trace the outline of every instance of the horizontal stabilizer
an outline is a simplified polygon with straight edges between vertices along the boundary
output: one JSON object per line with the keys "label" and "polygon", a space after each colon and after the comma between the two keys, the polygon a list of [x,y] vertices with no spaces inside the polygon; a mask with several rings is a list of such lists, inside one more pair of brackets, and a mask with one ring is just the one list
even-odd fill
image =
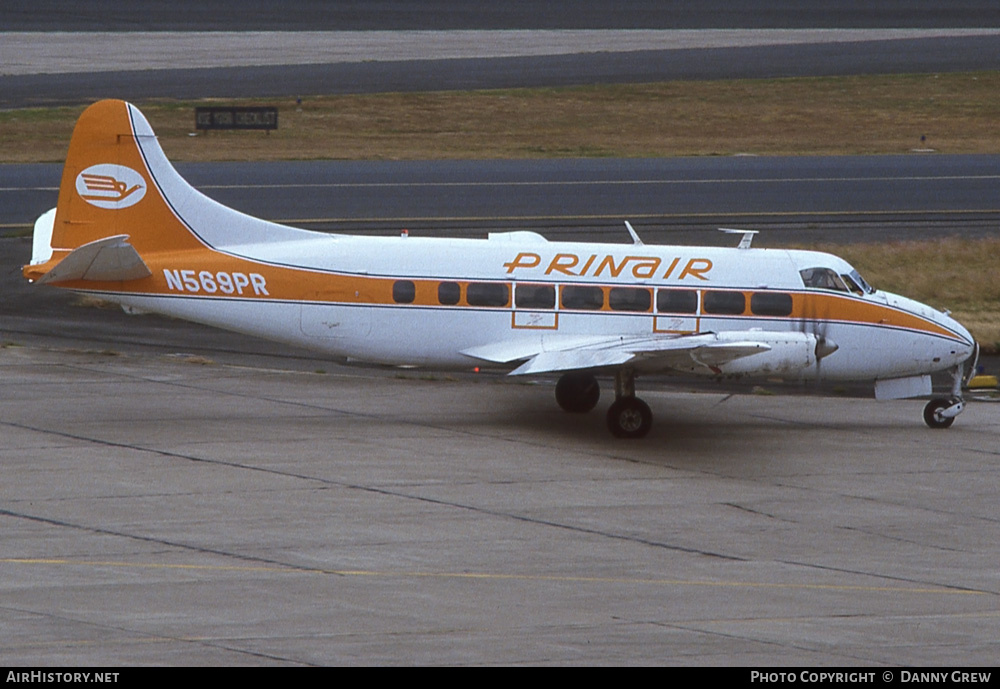
{"label": "horizontal stabilizer", "polygon": [[50,270],[37,280],[38,284],[53,283],[79,280],[94,281],[122,281],[135,280],[149,277],[152,273],[136,251],[128,242],[129,235],[116,235],[85,244],[75,249]]}

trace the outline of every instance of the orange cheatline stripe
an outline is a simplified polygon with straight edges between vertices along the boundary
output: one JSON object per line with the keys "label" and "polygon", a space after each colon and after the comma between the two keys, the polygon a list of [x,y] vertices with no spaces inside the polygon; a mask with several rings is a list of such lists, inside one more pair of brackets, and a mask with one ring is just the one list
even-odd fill
{"label": "orange cheatline stripe", "polygon": [[[93,291],[155,296],[238,297],[331,304],[440,307],[437,288],[440,282],[457,282],[466,287],[469,282],[502,282],[512,289],[512,282],[462,279],[404,278],[414,283],[415,291],[414,300],[409,304],[398,304],[393,298],[392,287],[399,278],[363,276],[268,265],[200,248],[193,251],[174,253],[149,266],[153,273],[150,277],[126,283],[82,281],[63,283],[65,287]],[[758,316],[747,312],[734,318],[764,318],[787,322],[826,321],[896,328],[925,333],[950,339],[958,339],[954,333],[926,318],[889,306],[846,295],[775,290],[792,295],[793,310],[788,316],[776,317]],[[240,293],[220,290],[220,276],[231,285],[234,274],[246,276],[256,273],[266,281],[266,294],[257,293],[248,282]],[[173,271],[187,270],[200,289],[194,291],[171,288],[164,274],[164,266]],[[209,287],[214,281],[216,290],[206,289],[200,275],[208,272]],[[685,317],[725,317],[725,315],[701,314],[685,314]],[[464,297],[458,304],[447,308],[469,308]],[[509,300],[505,306],[476,308],[511,309]]]}

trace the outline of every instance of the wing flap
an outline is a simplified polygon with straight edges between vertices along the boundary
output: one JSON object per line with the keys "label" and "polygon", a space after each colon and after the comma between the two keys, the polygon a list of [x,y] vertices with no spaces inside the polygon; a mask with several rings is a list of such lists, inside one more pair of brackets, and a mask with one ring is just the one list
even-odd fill
{"label": "wing flap", "polygon": [[620,365],[627,363],[636,356],[633,353],[621,350],[607,350],[576,349],[565,351],[542,352],[533,357],[511,372],[510,375],[521,375],[572,370],[601,368]]}
{"label": "wing flap", "polygon": [[769,351],[772,346],[766,342],[749,338],[735,340],[729,332],[724,338],[714,333],[674,337],[655,336],[609,337],[560,337],[522,341],[502,342],[464,350],[464,354],[496,363],[524,362],[512,371],[511,376],[574,370],[610,368],[630,364],[640,370],[655,370],[703,368],[713,372],[720,366],[738,359]]}
{"label": "wing flap", "polygon": [[588,347],[597,347],[610,341],[618,342],[619,338],[609,338],[605,336],[578,336],[561,335],[555,336],[506,340],[464,349],[461,353],[471,357],[496,363],[509,363],[529,359],[545,352],[555,352]]}

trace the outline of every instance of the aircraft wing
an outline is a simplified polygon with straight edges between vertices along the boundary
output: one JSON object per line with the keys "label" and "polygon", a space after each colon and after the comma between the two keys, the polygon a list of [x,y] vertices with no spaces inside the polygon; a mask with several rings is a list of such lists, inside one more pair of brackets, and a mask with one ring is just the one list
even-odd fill
{"label": "aircraft wing", "polygon": [[522,375],[574,370],[612,368],[629,364],[640,370],[689,370],[702,367],[713,371],[722,365],[735,360],[771,350],[771,344],[752,337],[753,333],[739,333],[748,337],[732,337],[738,333],[727,333],[723,337],[714,332],[695,335],[672,337],[656,336],[572,337],[547,339],[543,342],[504,342],[463,350],[464,354],[484,360],[499,363],[523,362],[510,375]]}

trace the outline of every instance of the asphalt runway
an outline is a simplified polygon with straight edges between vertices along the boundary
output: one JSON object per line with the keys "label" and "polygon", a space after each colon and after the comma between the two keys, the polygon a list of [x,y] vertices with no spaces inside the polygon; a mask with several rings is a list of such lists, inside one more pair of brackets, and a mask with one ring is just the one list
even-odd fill
{"label": "asphalt runway", "polygon": [[783,78],[799,76],[993,70],[1000,68],[1000,33],[991,35],[741,47],[587,52],[584,45],[579,53],[528,57],[482,57],[265,66],[168,68],[155,71],[155,78],[142,71],[83,72],[79,66],[54,74],[0,74],[0,109],[80,104],[107,98],[118,98],[136,102],[153,98],[194,99],[215,98],[289,97],[329,94],[567,86],[600,83],[640,83],[661,81],[739,78]]}
{"label": "asphalt runway", "polygon": [[992,70],[1000,68],[1000,11],[994,3],[977,0],[948,4],[947,8],[900,6],[861,8],[856,3],[838,2],[793,9],[780,2],[629,3],[627,7],[592,1],[577,3],[460,3],[444,0],[414,6],[397,2],[368,4],[248,3],[236,17],[228,3],[206,1],[177,14],[172,6],[130,5],[101,0],[71,9],[51,2],[9,2],[0,23],[0,109],[84,103],[110,97],[128,100],[307,96],[317,94],[500,88],[701,79],[762,78],[826,75]]}
{"label": "asphalt runway", "polygon": [[[733,239],[716,231],[717,227],[743,227],[763,231],[756,241],[761,247],[822,241],[833,242],[994,236],[1000,220],[1000,159],[996,156],[958,156],[912,153],[898,156],[778,157],[708,157],[702,158],[485,161],[355,162],[339,161],[179,164],[180,173],[200,190],[224,204],[254,216],[309,229],[346,233],[395,234],[405,228],[416,235],[483,236],[494,230],[533,229],[552,239],[629,242],[623,222],[628,219],[648,243],[731,245]],[[28,230],[40,213],[55,205],[61,170],[60,165],[0,165],[0,233]]]}
{"label": "asphalt runway", "polygon": [[597,412],[578,418],[556,410],[550,382],[516,384],[491,376],[291,369],[284,358],[252,366],[150,352],[130,354],[8,345],[0,349],[3,545],[0,560],[0,661],[9,666],[491,664],[518,665],[991,666],[1000,634],[996,569],[999,423],[993,406],[973,403],[949,432],[926,429],[919,419],[922,403],[701,392],[657,386],[643,391],[659,419],[649,437],[635,444],[611,440]]}
{"label": "asphalt runway", "polygon": [[376,2],[335,2],[317,3],[312,0],[286,0],[278,4],[265,0],[244,0],[236,12],[227,0],[202,0],[179,11],[170,3],[122,3],[115,0],[91,0],[84,4],[68,5],[61,0],[6,0],[0,23],[0,31],[236,31],[387,30],[646,29],[762,28],[923,28],[1000,26],[1000,7],[990,0],[953,0],[946,4],[891,2],[860,4],[853,0],[832,0],[819,4],[790,3],[785,0],[675,0],[667,4],[658,0],[633,0],[625,5],[597,0],[552,0],[542,3],[520,0],[489,2],[473,0],[380,0]]}
{"label": "asphalt runway", "polygon": [[640,378],[639,391],[655,411],[654,430],[641,442],[614,441],[603,427],[607,400],[582,418],[558,411],[550,378],[511,381],[500,375],[341,367],[308,353],[154,316],[126,316],[20,280],[18,268],[31,252],[27,238],[3,240],[0,318],[0,519],[5,535],[0,554],[0,662],[10,665],[327,665],[414,664],[863,666],[988,665],[995,660],[1000,629],[996,572],[999,422],[993,400],[973,400],[952,429],[937,432],[922,425],[922,400],[884,403],[847,394],[810,395],[799,386],[699,387],[666,378]]}

